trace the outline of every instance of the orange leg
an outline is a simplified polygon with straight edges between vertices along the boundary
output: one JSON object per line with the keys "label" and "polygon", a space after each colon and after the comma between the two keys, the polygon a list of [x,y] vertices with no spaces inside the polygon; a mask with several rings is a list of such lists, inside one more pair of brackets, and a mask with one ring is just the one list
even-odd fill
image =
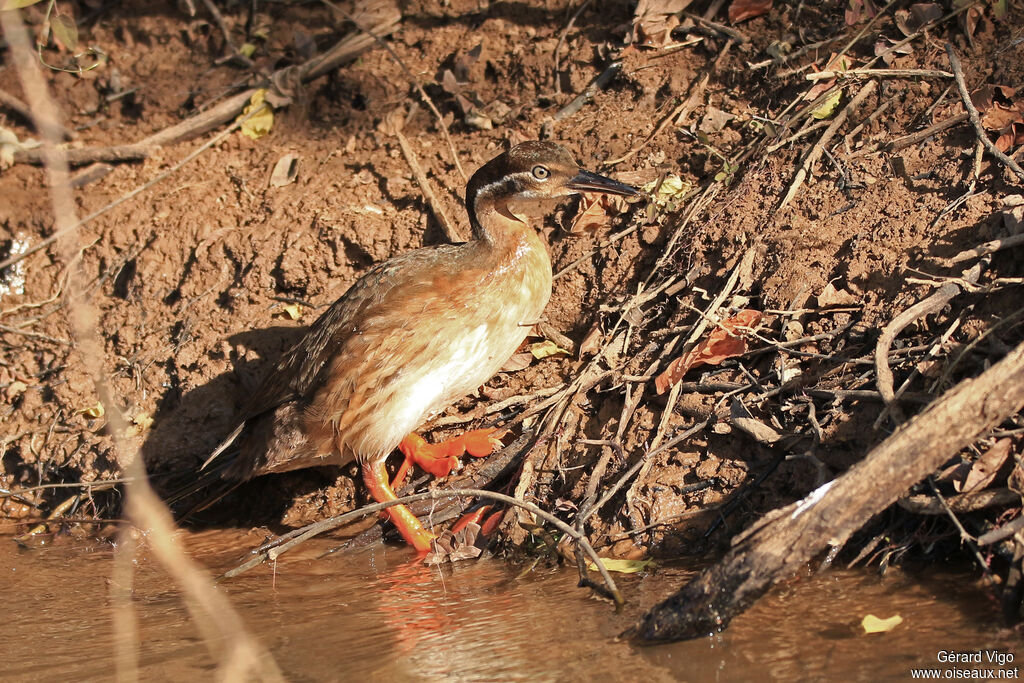
{"label": "orange leg", "polygon": [[[432,542],[435,537],[431,532],[427,531],[413,513],[404,505],[396,505],[384,511],[409,545],[413,546],[420,553],[430,552],[432,548]],[[388,476],[384,460],[362,464],[361,468],[364,482],[373,498],[379,502],[394,501],[397,497],[388,481]]]}
{"label": "orange leg", "polygon": [[393,488],[400,486],[413,464],[417,464],[424,470],[437,477],[447,476],[458,462],[458,457],[466,453],[474,457],[486,457],[503,445],[499,439],[506,432],[491,427],[467,432],[457,437],[432,445],[415,433],[407,435],[398,447],[405,456],[405,460],[396,475],[392,483]]}

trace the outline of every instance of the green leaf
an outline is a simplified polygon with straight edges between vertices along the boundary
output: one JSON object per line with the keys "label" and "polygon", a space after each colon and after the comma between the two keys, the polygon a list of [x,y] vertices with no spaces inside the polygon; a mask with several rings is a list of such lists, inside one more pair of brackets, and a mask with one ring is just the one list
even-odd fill
{"label": "green leaf", "polygon": [[[241,127],[241,132],[252,139],[258,139],[268,134],[272,127],[274,118],[272,108],[265,101],[266,89],[260,89],[255,92],[250,99],[250,104],[246,106],[239,118],[243,120]],[[249,117],[250,112],[257,112],[250,117]]]}
{"label": "green leaf", "polygon": [[836,109],[842,98],[842,89],[837,89],[818,107],[811,112],[811,116],[818,120],[828,119],[834,114]]}
{"label": "green leaf", "polygon": [[74,52],[78,46],[78,31],[76,23],[72,17],[68,15],[55,15],[52,20],[51,25],[54,37],[60,44],[70,52]]}
{"label": "green leaf", "polygon": [[247,58],[251,57],[254,53],[256,49],[255,45],[251,43],[245,43],[238,48],[238,53]]}

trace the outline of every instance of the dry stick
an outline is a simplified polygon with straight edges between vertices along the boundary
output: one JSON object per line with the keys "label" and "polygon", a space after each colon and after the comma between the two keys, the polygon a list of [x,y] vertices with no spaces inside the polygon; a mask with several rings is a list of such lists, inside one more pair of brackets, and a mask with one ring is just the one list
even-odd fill
{"label": "dry stick", "polygon": [[654,607],[625,635],[647,642],[675,640],[699,637],[723,630],[734,617],[751,605],[774,584],[795,574],[827,546],[842,546],[851,535],[868,520],[897,500],[904,492],[973,441],[1024,407],[1024,342],[977,378],[963,381],[901,427],[870,452],[864,460],[833,481],[819,488],[801,501],[768,514],[737,539],[728,554],[662,603]]}
{"label": "dry stick", "polygon": [[[974,539],[966,530],[954,512],[947,503],[936,485],[933,476],[928,476],[927,481],[935,497],[960,534],[961,542],[969,547],[978,563],[984,575],[989,576],[991,572]],[[1015,496],[1015,499],[1013,504],[1019,500],[1019,496]]]}
{"label": "dry stick", "polygon": [[947,43],[945,47],[955,78],[958,91],[968,114],[970,120],[975,129],[978,138],[990,153],[1015,173],[1021,181],[1024,181],[1024,170],[1012,159],[996,147],[990,140],[983,127],[978,110],[974,106],[967,89],[960,61],[951,44]]}
{"label": "dry stick", "polygon": [[899,151],[904,148],[918,143],[930,137],[969,120],[968,114],[966,112],[954,116],[934,124],[920,131],[899,137],[884,146],[885,150],[891,152]]}
{"label": "dry stick", "polygon": [[426,199],[435,217],[439,222],[448,241],[452,243],[459,243],[464,241],[443,206],[434,193],[428,179],[408,141],[397,126],[393,132],[404,156],[413,173],[415,179]]}
{"label": "dry stick", "polygon": [[440,129],[447,143],[456,167],[464,181],[469,179],[462,166],[457,152],[444,119],[425,90],[394,50],[375,33],[376,29],[368,29],[363,27],[358,20],[329,0],[320,0],[350,21],[361,31],[365,33],[387,51],[402,70],[409,81],[414,85],[423,101],[433,113]]}
{"label": "dry stick", "polygon": [[[895,403],[894,377],[888,362],[891,345],[897,335],[910,324],[925,316],[939,312],[948,302],[961,293],[962,286],[954,282],[947,282],[928,297],[899,314],[883,328],[875,348],[874,358],[875,362],[876,384],[888,411],[897,423],[903,420],[902,412]],[[965,276],[968,281],[974,283],[980,276],[980,266],[976,266]],[[875,421],[874,428],[877,429],[887,414],[884,410]]]}
{"label": "dry stick", "polygon": [[807,81],[826,80],[836,78],[883,77],[912,77],[935,78],[954,78],[953,74],[947,71],[927,69],[875,69],[862,68],[846,70],[827,70],[804,75]]}
{"label": "dry stick", "polygon": [[955,264],[994,253],[1003,249],[1014,247],[1024,244],[1024,233],[990,241],[968,250],[962,251],[951,259],[951,263]]}
{"label": "dry stick", "polygon": [[999,528],[993,530],[983,535],[978,538],[978,544],[981,546],[989,545],[1003,540],[1012,536],[1018,532],[1024,530],[1024,514]]}
{"label": "dry stick", "polygon": [[845,123],[851,112],[857,109],[860,105],[877,87],[877,82],[873,80],[865,84],[857,94],[839,114],[814,146],[805,156],[792,183],[777,209],[777,211],[785,207],[793,198],[803,183],[809,171],[810,167],[820,159],[824,149],[841,126]]}
{"label": "dry stick", "polygon": [[602,90],[607,87],[613,78],[618,74],[622,67],[622,60],[612,62],[604,71],[591,81],[591,83],[575,98],[556,113],[553,118],[554,121],[560,121],[575,114],[589,101],[594,97],[598,90]]}
{"label": "dry stick", "polygon": [[226,572],[221,578],[232,578],[268,560],[275,560],[289,550],[309,539],[376,512],[401,504],[408,504],[423,500],[444,500],[452,498],[482,498],[521,508],[551,524],[574,539],[584,550],[594,563],[605,582],[606,588],[617,604],[622,604],[623,600],[614,582],[601,561],[585,537],[563,521],[532,503],[491,491],[467,488],[463,489],[436,489],[403,497],[390,501],[375,503],[344,514],[332,517],[306,526],[299,535],[292,536],[284,543],[260,552],[256,557]]}
{"label": "dry stick", "polygon": [[719,34],[732,39],[738,44],[744,44],[750,42],[750,38],[743,32],[739,30],[723,24],[716,22],[702,16],[689,13],[684,11],[679,14],[694,21]]}
{"label": "dry stick", "polygon": [[968,513],[992,507],[1006,508],[1020,506],[1020,495],[1009,488],[996,488],[957,494],[942,501],[931,495],[914,495],[901,498],[897,502],[900,507],[915,514],[926,515],[943,515],[948,514],[947,510],[958,513]]}
{"label": "dry stick", "polygon": [[[200,570],[173,541],[174,529],[169,512],[152,490],[146,480],[141,454],[128,448],[123,439],[127,425],[102,370],[102,351],[95,334],[95,313],[86,301],[81,300],[68,313],[80,352],[105,407],[119,460],[128,463],[127,468],[135,482],[128,486],[126,506],[129,516],[142,529],[146,529],[150,548],[170,574],[180,583],[188,599],[185,606],[202,608],[212,624],[216,625],[218,638],[206,640],[213,653],[226,644],[227,655],[247,658],[246,674],[253,667],[259,676],[268,680],[284,680],[275,662],[248,633],[241,619],[224,596],[216,591]],[[38,128],[44,135],[44,163],[48,177],[57,232],[66,232],[76,221],[74,201],[69,183],[68,166],[59,145],[59,114],[37,65],[19,12],[0,12],[0,20]]]}

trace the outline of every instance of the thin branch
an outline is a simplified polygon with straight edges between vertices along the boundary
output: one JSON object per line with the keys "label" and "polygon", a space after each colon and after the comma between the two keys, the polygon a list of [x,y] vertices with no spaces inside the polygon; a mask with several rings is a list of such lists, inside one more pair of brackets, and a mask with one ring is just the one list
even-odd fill
{"label": "thin branch", "polygon": [[440,500],[454,498],[481,498],[492,500],[521,508],[551,524],[575,540],[597,568],[603,579],[609,596],[619,605],[623,604],[623,600],[613,580],[601,560],[585,537],[563,521],[534,504],[506,495],[484,490],[483,489],[437,489],[402,497],[395,500],[371,504],[356,510],[308,525],[296,536],[293,532],[287,535],[287,541],[277,545],[265,544],[257,556],[225,573],[221,578],[233,578],[269,560],[273,561],[289,550],[311,538],[376,512],[401,504],[407,504],[423,500]]}
{"label": "thin branch", "polygon": [[978,138],[990,153],[1016,174],[1020,180],[1024,182],[1024,170],[1012,159],[996,147],[989,138],[981,122],[979,113],[972,101],[966,85],[961,65],[952,45],[947,43],[945,47],[955,78],[958,91],[968,114],[970,120],[975,129]]}

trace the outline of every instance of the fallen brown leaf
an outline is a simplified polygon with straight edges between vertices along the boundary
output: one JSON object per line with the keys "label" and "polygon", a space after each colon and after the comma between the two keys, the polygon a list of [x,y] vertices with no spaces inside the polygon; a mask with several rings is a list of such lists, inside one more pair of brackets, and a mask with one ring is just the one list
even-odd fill
{"label": "fallen brown leaf", "polygon": [[731,4],[728,11],[729,22],[733,24],[742,22],[764,14],[768,13],[772,6],[772,0],[734,0]]}
{"label": "fallen brown leaf", "polygon": [[717,365],[732,357],[746,353],[747,343],[743,335],[748,333],[762,320],[762,312],[746,309],[723,321],[702,341],[691,350],[671,362],[668,366],[655,380],[657,394],[661,394],[679,382],[690,368],[703,364]]}

